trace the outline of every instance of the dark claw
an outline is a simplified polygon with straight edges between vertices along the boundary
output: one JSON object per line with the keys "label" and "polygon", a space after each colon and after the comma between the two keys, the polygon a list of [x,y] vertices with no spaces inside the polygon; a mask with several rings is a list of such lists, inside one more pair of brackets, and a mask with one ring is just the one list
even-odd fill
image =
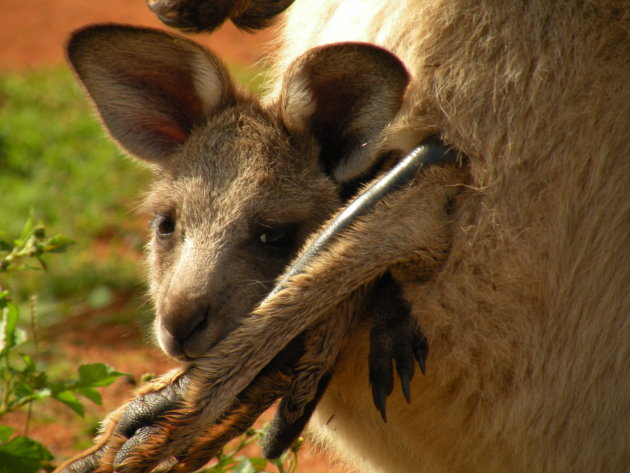
{"label": "dark claw", "polygon": [[412,378],[413,374],[413,365],[411,370],[406,369],[402,370],[399,365],[397,365],[398,369],[397,369],[401,383],[404,395],[408,403],[412,402],[411,401],[410,386],[410,382]]}
{"label": "dark claw", "polygon": [[289,398],[284,398],[281,402],[277,410],[274,418],[267,431],[262,449],[265,457],[269,459],[274,459],[278,457],[294,443],[297,439],[310,419],[319,401],[327,388],[332,377],[332,373],[326,373],[322,377],[318,385],[317,391],[313,399],[304,406],[297,406],[303,412],[297,419],[288,423],[283,413],[294,402]]}
{"label": "dark claw", "polygon": [[426,360],[428,356],[429,350],[428,342],[422,333],[420,329],[418,329],[414,337],[413,344],[413,353],[416,360],[423,375],[426,375]]}
{"label": "dark claw", "polygon": [[372,383],[372,392],[373,398],[375,405],[379,411],[384,422],[387,422],[386,405],[386,400],[389,393],[385,387],[381,384]]}
{"label": "dark claw", "polygon": [[373,318],[373,325],[370,336],[369,372],[374,402],[382,417],[386,421],[386,397],[390,395],[393,389],[392,359],[396,362],[396,369],[401,382],[402,389],[407,402],[411,402],[411,392],[410,385],[414,370],[414,357],[424,375],[426,369],[425,362],[428,352],[428,345],[426,339],[412,318],[409,306],[403,297],[402,290],[390,274],[386,273],[375,285],[372,298]]}
{"label": "dark claw", "polygon": [[389,342],[388,337],[382,338],[383,332],[373,328],[370,339],[371,344],[369,358],[369,379],[372,389],[372,393],[375,405],[385,422],[387,421],[386,410],[386,398],[390,395],[393,390],[393,383],[392,353],[393,348]]}
{"label": "dark claw", "polygon": [[410,382],[413,377],[414,371],[414,366],[413,343],[408,343],[408,339],[413,337],[408,331],[406,334],[401,334],[399,337],[398,344],[395,348],[394,358],[395,357],[397,373],[400,379],[403,392],[408,403],[411,403]]}

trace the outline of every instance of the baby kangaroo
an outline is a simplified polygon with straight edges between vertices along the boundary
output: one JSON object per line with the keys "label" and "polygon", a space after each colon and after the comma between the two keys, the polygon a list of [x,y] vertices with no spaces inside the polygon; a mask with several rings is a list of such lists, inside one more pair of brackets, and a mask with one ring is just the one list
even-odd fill
{"label": "baby kangaroo", "polygon": [[[151,292],[156,306],[155,335],[163,351],[192,365],[181,375],[167,376],[166,390],[156,381],[123,415],[110,433],[121,443],[134,434],[133,441],[118,448],[98,449],[98,453],[69,467],[74,472],[113,462],[117,471],[134,471],[136,461],[126,454],[161,436],[153,428],[135,433],[147,417],[146,406],[151,404],[154,417],[165,416],[172,425],[178,424],[174,410],[207,380],[208,352],[224,353],[220,341],[232,337],[267,293],[307,239],[347,198],[372,178],[392,167],[401,151],[381,147],[381,133],[399,110],[409,78],[406,68],[391,53],[369,44],[347,43],[317,48],[299,58],[287,73],[285,92],[276,104],[263,106],[236,88],[218,57],[189,40],[153,30],[103,24],[77,32],[68,46],[68,56],[110,133],[125,150],[153,166],[156,179],[143,207],[153,216],[153,236],[149,251]],[[186,459],[186,469],[198,468],[230,438],[246,429],[277,397],[284,397],[265,449],[270,456],[277,456],[299,435],[329,383],[337,359],[352,326],[371,323],[370,377],[374,400],[385,421],[385,400],[393,391],[392,359],[396,364],[405,397],[409,400],[414,359],[424,372],[427,342],[389,268],[396,266],[396,260],[384,260],[375,247],[379,265],[375,272],[361,275],[356,282],[342,276],[343,288],[326,309],[329,318],[305,319],[295,332],[278,324],[266,332],[278,341],[256,350],[258,329],[252,330],[247,343],[258,364],[246,364],[252,379],[245,377],[235,403],[226,398],[218,420],[220,435],[207,412],[203,422],[179,422],[209,429],[176,456]],[[399,235],[394,250],[401,258],[422,261],[426,279],[438,268],[448,249],[448,200],[458,192],[463,173],[455,168],[455,154],[433,141],[440,151],[437,160],[451,166],[424,176],[427,188],[413,187],[420,165],[408,171],[397,187],[420,198],[434,189],[447,189],[430,196],[428,209],[420,203],[408,215],[421,214],[426,221],[427,249],[410,235]],[[221,406],[221,401],[202,402],[183,417],[194,418],[202,405]],[[383,208],[379,226],[398,217]],[[352,292],[364,292],[371,290],[349,304],[346,300]]]}

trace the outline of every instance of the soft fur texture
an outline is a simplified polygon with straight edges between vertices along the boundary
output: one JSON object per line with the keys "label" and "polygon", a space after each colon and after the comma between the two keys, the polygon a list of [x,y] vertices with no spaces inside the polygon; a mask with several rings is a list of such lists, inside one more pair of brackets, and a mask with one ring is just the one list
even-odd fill
{"label": "soft fur texture", "polygon": [[[368,335],[365,325],[353,325],[342,348],[338,339],[329,347],[328,362],[342,349],[332,380],[311,424],[312,435],[362,472],[624,472],[630,462],[630,317],[629,274],[630,186],[630,10],[625,2],[607,1],[550,2],[541,0],[504,2],[463,0],[403,0],[395,5],[385,0],[299,0],[287,11],[266,108],[291,123],[280,107],[287,89],[285,74],[306,50],[323,44],[347,40],[372,42],[396,53],[413,76],[400,113],[385,130],[374,150],[406,152],[428,135],[439,133],[443,140],[469,156],[471,181],[467,191],[459,194],[451,216],[444,215],[445,202],[454,196],[463,176],[438,169],[425,173],[416,185],[378,207],[277,295],[269,300],[193,367],[197,381],[189,406],[201,417],[175,434],[164,434],[174,451],[201,432],[295,334],[332,316],[346,322],[357,290],[388,269],[400,283],[431,348],[426,377],[415,377],[412,384],[413,403],[407,404],[398,388],[391,397],[386,425],[373,407],[367,381]],[[155,443],[152,454],[166,452],[164,443]]]}
{"label": "soft fur texture", "polygon": [[[287,15],[278,72],[301,51],[314,45],[350,39],[375,42],[395,52],[415,76],[403,110],[387,138],[406,150],[429,130],[439,130],[446,141],[470,156],[472,174],[478,193],[459,214],[461,218],[446,265],[437,277],[425,284],[405,283],[406,293],[432,347],[427,378],[415,378],[413,404],[407,405],[399,394],[387,425],[370,408],[369,394],[353,380],[365,376],[366,336],[353,336],[324,400],[317,411],[316,435],[364,471],[574,471],[623,472],[630,463],[630,376],[630,319],[628,230],[630,226],[630,94],[629,11],[626,3],[601,1],[581,2],[401,1],[393,8],[389,1],[296,2]],[[313,22],[312,7],[323,13],[323,21]]]}

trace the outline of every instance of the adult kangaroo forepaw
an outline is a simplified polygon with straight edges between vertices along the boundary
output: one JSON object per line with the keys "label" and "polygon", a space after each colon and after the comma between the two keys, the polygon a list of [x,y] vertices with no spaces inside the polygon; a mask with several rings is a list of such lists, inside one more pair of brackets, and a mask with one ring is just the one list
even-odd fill
{"label": "adult kangaroo forepaw", "polygon": [[147,4],[160,20],[169,26],[194,32],[211,31],[217,28],[226,21],[231,19],[238,27],[248,30],[261,29],[269,25],[273,18],[292,4],[294,0],[147,0]]}
{"label": "adult kangaroo forepaw", "polygon": [[370,335],[369,378],[372,389],[373,400],[384,421],[387,422],[386,403],[387,397],[392,393],[394,384],[393,363],[395,363],[397,373],[406,399],[411,403],[410,383],[414,373],[414,367],[416,360],[421,371],[425,372],[425,363],[428,352],[428,343],[422,332],[412,318],[409,305],[404,299],[400,287],[388,272],[376,284],[372,298],[373,324]]}
{"label": "adult kangaroo forepaw", "polygon": [[238,9],[244,2],[241,0],[147,0],[147,4],[149,8],[162,22],[171,27],[192,31],[211,31],[230,18],[232,11]]}

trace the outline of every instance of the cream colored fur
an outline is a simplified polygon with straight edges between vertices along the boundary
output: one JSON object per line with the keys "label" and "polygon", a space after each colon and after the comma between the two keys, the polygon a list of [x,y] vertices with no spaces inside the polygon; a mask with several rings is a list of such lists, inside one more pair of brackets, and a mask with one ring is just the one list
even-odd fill
{"label": "cream colored fur", "polygon": [[367,378],[367,334],[353,336],[313,423],[313,435],[362,471],[407,472],[624,472],[630,464],[630,240],[630,9],[621,2],[478,1],[319,1],[297,0],[286,15],[276,70],[278,75],[298,55],[312,46],[339,41],[354,40],[374,42],[395,52],[414,75],[401,115],[390,128],[388,142],[407,150],[427,134],[439,129],[446,141],[469,155],[477,193],[461,217],[446,267],[427,284],[405,283],[405,291],[432,347],[425,377],[415,377],[411,405],[395,390],[387,425],[381,422],[366,388],[355,380]]}

